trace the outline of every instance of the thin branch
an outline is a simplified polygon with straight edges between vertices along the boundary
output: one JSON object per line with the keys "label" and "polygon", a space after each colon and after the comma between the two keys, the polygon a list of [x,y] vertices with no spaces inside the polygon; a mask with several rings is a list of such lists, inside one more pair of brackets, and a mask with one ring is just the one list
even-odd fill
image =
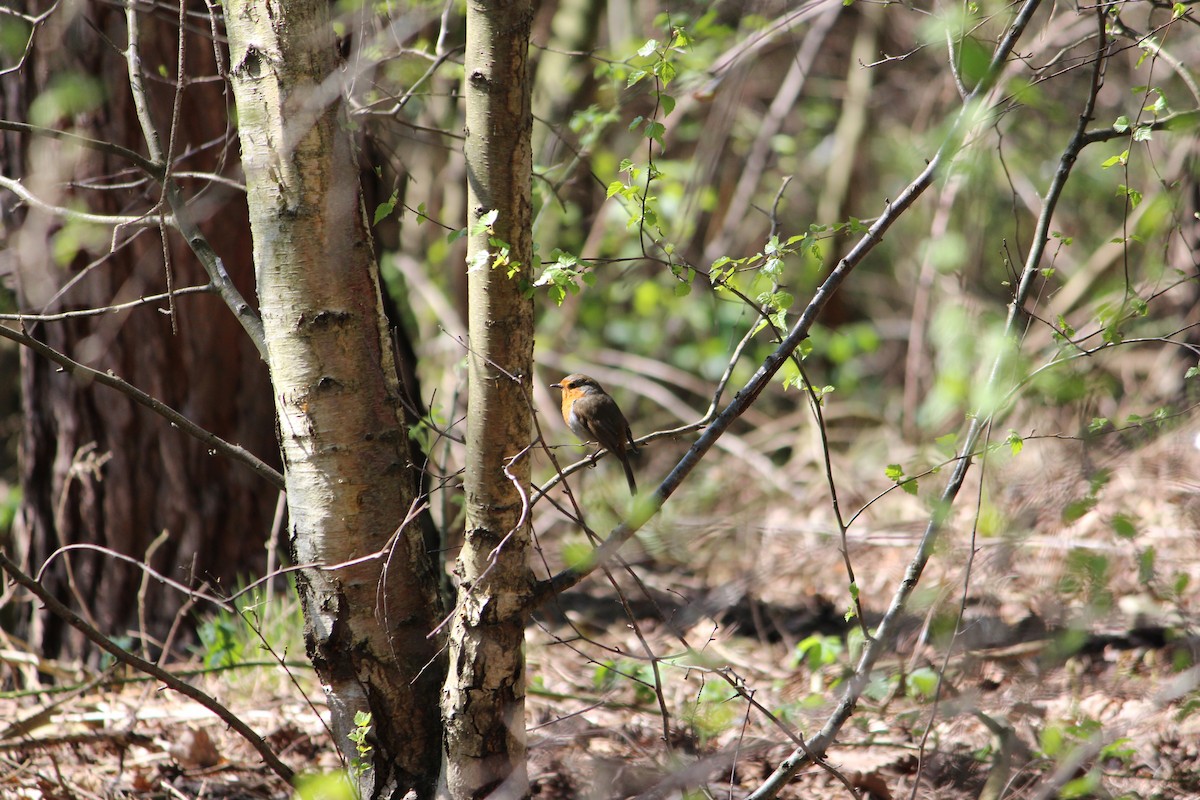
{"label": "thin branch", "polygon": [[[1139,123],[1138,127],[1153,131],[1190,131],[1200,127],[1200,108],[1166,115],[1148,123]],[[1081,140],[1081,146],[1107,141],[1119,138],[1128,138],[1130,132],[1128,127],[1118,128],[1114,126],[1086,131]]]}
{"label": "thin branch", "polygon": [[0,175],[0,187],[9,190],[27,204],[45,212],[68,220],[110,226],[157,227],[164,223],[169,227],[176,227],[176,221],[171,217],[160,218],[156,215],[108,215],[94,214],[54,205],[38,197],[31,192],[18,180]]}
{"label": "thin branch", "polygon": [[284,764],[264,740],[236,715],[214,698],[152,663],[118,646],[102,633],[91,626],[26,573],[0,549],[0,567],[16,582],[40,600],[50,612],[81,632],[85,637],[120,661],[143,673],[150,675],[172,689],[204,706],[241,736],[259,753],[263,760],[278,777],[291,785],[295,772]]}
{"label": "thin branch", "polygon": [[51,138],[76,144],[85,148],[115,155],[127,160],[140,169],[156,179],[161,179],[164,171],[159,165],[147,159],[137,152],[113,143],[95,139],[71,132],[4,119],[0,119],[0,130],[6,130]]}
{"label": "thin branch", "polygon": [[169,406],[123,380],[108,372],[102,372],[82,364],[28,335],[0,324],[0,336],[28,347],[44,357],[60,365],[69,374],[82,376],[114,389],[168,420],[171,424],[200,441],[213,450],[249,468],[281,491],[285,488],[283,476],[243,447],[226,441],[193,422]]}
{"label": "thin branch", "polygon": [[144,305],[162,301],[172,296],[180,296],[194,294],[212,294],[216,289],[210,284],[178,288],[170,292],[144,296],[131,301],[100,307],[89,308],[50,314],[34,314],[10,313],[0,314],[0,321],[12,321],[23,323],[35,322],[40,323],[61,321],[74,318],[96,316],[114,312],[127,310]]}
{"label": "thin branch", "polygon": [[48,9],[36,16],[24,14],[6,6],[0,6],[0,13],[16,17],[25,21],[30,27],[27,39],[21,55],[16,64],[11,67],[0,70],[0,77],[17,72],[23,69],[34,47],[34,44],[38,31],[59,8],[59,0],[55,0]]}
{"label": "thin branch", "polygon": [[[130,87],[137,116],[152,162],[162,165],[160,207],[164,199],[173,211],[177,226],[188,245],[202,265],[220,295],[250,338],[263,360],[267,361],[267,351],[261,318],[243,297],[228,274],[223,263],[189,214],[177,184],[169,173],[170,153],[164,154],[149,110],[142,78],[141,63],[138,47],[138,18],[132,2],[126,7],[127,35],[126,54]],[[185,34],[180,27],[177,84],[172,111],[172,132],[170,147],[174,148],[174,132],[180,109],[183,74],[183,51]],[[168,291],[171,281],[170,264],[166,261]]]}

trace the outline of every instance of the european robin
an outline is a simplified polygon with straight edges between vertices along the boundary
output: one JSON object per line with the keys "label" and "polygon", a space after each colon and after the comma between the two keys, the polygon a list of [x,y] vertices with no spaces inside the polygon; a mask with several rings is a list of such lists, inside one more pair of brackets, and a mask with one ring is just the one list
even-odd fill
{"label": "european robin", "polygon": [[562,413],[564,421],[577,436],[586,441],[594,441],[614,455],[622,463],[631,494],[637,494],[637,487],[627,454],[638,452],[632,436],[629,424],[615,401],[594,379],[582,374],[570,374],[551,387],[560,389],[562,393]]}

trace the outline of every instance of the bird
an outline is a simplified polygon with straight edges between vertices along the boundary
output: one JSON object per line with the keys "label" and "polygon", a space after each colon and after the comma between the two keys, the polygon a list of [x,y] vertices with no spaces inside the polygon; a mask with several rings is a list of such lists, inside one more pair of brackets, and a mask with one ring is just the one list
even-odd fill
{"label": "bird", "polygon": [[637,486],[629,460],[629,455],[638,453],[629,424],[616,402],[601,386],[597,381],[586,375],[575,373],[565,377],[550,387],[560,389],[562,394],[562,415],[565,422],[578,437],[586,441],[594,441],[614,455],[622,463],[631,494],[637,494]]}

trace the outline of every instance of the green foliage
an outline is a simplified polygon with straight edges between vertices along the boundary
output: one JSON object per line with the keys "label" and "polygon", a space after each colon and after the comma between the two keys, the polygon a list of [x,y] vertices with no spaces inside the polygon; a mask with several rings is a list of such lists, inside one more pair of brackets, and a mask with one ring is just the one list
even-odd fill
{"label": "green foliage", "polygon": [[919,491],[918,482],[916,478],[907,477],[901,464],[895,463],[886,466],[885,471],[886,477],[893,482],[910,495],[917,496]]}
{"label": "green foliage", "polygon": [[355,712],[354,722],[355,728],[346,735],[354,743],[356,754],[351,760],[347,769],[327,772],[307,772],[297,775],[295,782],[295,800],[362,800],[359,786],[362,778],[373,769],[371,760],[374,749],[368,740],[373,722],[371,713],[359,710]]}
{"label": "green foliage", "polygon": [[348,778],[347,773],[340,771],[317,773],[309,772],[298,775],[295,781],[295,800],[360,800],[357,788]]}
{"label": "green foliage", "polygon": [[376,207],[373,218],[373,225],[377,225],[393,213],[399,198],[399,190],[397,187],[392,193],[388,200],[382,202]]}
{"label": "green foliage", "polygon": [[20,486],[12,486],[2,485],[0,489],[0,541],[7,541],[7,535],[11,529],[21,502],[23,494]]}
{"label": "green foliage", "polygon": [[67,267],[82,250],[97,251],[107,246],[111,233],[102,226],[70,217],[52,236],[52,251],[54,262],[61,267]]}
{"label": "green foliage", "polygon": [[534,282],[534,287],[546,287],[550,297],[557,305],[561,305],[568,295],[579,293],[583,285],[594,286],[597,278],[586,262],[582,262],[575,256],[557,250],[551,255],[556,260],[552,262],[542,262],[543,272]]}
{"label": "green foliage", "polygon": [[797,643],[791,658],[791,666],[795,667],[803,663],[811,670],[816,671],[828,666],[836,664],[845,650],[845,646],[842,640],[836,637],[819,634],[813,634]]}
{"label": "green foliage", "polygon": [[303,619],[293,586],[289,583],[288,589],[276,592],[270,603],[265,589],[259,588],[239,594],[234,601],[235,611],[222,608],[200,615],[197,627],[197,634],[200,642],[196,650],[206,669],[220,669],[234,666],[250,661],[261,661],[268,645],[280,659],[290,652],[303,652]]}
{"label": "green foliage", "polygon": [[708,680],[703,685],[694,702],[685,713],[685,719],[694,729],[702,746],[711,739],[727,729],[736,722],[740,710],[737,703],[732,702],[738,698],[737,692],[726,683],[714,680]]}
{"label": "green foliage", "polygon": [[374,748],[367,740],[372,726],[372,714],[360,710],[355,713],[354,722],[355,728],[348,734],[348,738],[355,744],[356,756],[351,762],[348,772],[351,777],[357,781],[372,770],[371,758]]}
{"label": "green foliage", "polygon": [[592,682],[594,688],[601,691],[611,690],[625,681],[631,683],[634,693],[636,702],[646,704],[655,702],[655,680],[652,666],[646,662],[627,659],[619,660],[608,660],[598,664],[593,671]]}
{"label": "green foliage", "polygon": [[[914,670],[903,677],[905,694],[910,698],[922,701],[929,701],[935,697],[940,680],[938,673],[930,667],[921,667]],[[895,676],[892,680],[898,684],[902,676]]]}

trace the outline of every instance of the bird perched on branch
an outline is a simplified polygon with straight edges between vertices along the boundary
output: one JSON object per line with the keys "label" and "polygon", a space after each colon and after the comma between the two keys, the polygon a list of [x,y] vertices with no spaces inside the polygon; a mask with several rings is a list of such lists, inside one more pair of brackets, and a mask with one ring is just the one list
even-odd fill
{"label": "bird perched on branch", "polygon": [[562,391],[562,413],[564,421],[577,436],[586,441],[594,441],[614,455],[622,463],[631,494],[637,494],[637,487],[629,461],[629,453],[638,454],[628,422],[615,401],[594,379],[582,374],[570,374],[551,386]]}

